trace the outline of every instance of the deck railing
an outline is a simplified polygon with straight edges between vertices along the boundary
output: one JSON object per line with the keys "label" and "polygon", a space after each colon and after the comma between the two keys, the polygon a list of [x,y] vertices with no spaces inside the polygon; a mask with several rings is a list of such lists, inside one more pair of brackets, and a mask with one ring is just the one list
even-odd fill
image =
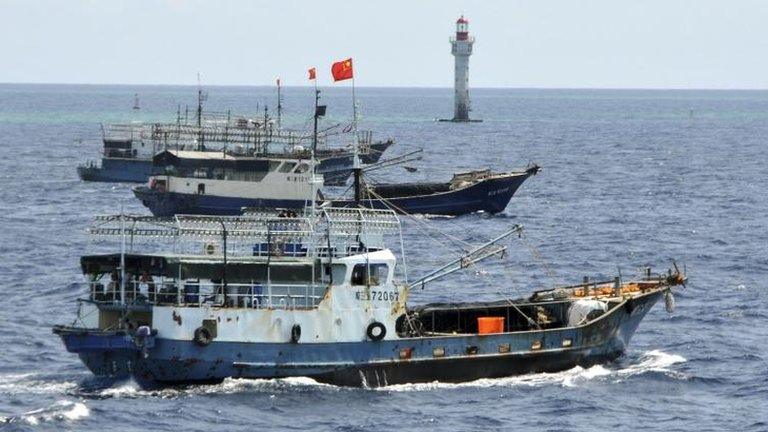
{"label": "deck railing", "polygon": [[[222,283],[171,280],[171,281],[150,282],[134,281],[124,284],[125,304],[136,305],[173,306],[196,307],[209,306],[262,309],[291,309],[314,308],[321,302],[327,286],[319,284],[291,284],[227,283],[226,286]],[[106,282],[96,281],[89,283],[90,299],[100,304],[122,304],[120,283],[114,281]]]}

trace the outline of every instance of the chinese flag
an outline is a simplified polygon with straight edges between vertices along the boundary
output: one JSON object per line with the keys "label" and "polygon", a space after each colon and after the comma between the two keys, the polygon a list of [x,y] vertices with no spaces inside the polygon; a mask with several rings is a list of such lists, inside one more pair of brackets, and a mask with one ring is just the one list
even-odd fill
{"label": "chinese flag", "polygon": [[315,80],[316,78],[316,68],[313,67],[308,70],[309,78],[307,79],[311,80]]}
{"label": "chinese flag", "polygon": [[349,79],[353,78],[353,71],[352,58],[347,59],[333,64],[331,70],[334,81],[340,81]]}

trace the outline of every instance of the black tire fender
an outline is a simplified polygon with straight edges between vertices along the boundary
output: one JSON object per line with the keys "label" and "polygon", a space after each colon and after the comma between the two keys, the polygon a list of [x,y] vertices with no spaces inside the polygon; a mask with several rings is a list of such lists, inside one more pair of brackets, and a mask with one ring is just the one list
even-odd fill
{"label": "black tire fender", "polygon": [[299,324],[294,324],[291,329],[291,337],[290,341],[293,343],[298,343],[301,337],[301,328]]}
{"label": "black tire fender", "polygon": [[195,330],[193,339],[194,343],[198,345],[203,347],[207,346],[212,342],[213,338],[211,331],[207,328],[202,326]]}
{"label": "black tire fender", "polygon": [[632,315],[632,314],[635,309],[635,305],[631,298],[628,300],[627,300],[624,306],[625,310],[628,313],[626,314]]}
{"label": "black tire fender", "polygon": [[373,341],[379,341],[383,339],[386,335],[387,331],[385,325],[379,322],[375,321],[367,326],[366,333],[367,337]]}

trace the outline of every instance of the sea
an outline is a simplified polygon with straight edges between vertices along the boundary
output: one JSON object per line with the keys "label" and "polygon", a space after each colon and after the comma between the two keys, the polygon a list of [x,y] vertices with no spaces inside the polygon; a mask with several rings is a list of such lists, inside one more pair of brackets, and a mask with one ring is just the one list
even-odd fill
{"label": "sea", "polygon": [[[647,266],[664,273],[675,264],[689,276],[687,287],[675,289],[676,309],[670,314],[658,303],[641,323],[625,355],[611,363],[562,371],[452,384],[439,382],[371,388],[345,388],[317,383],[313,379],[226,380],[222,383],[144,391],[132,382],[107,382],[94,378],[50,330],[53,325],[73,322],[77,298],[87,293],[78,259],[94,245],[86,232],[94,214],[126,212],[149,214],[131,193],[131,184],[88,183],[77,179],[76,165],[99,157],[102,122],[169,121],[194,113],[198,89],[192,86],[0,85],[0,431],[252,431],[256,430],[421,431],[583,431],[606,430],[682,431],[768,431],[768,91],[472,89],[472,115],[482,123],[444,123],[435,120],[452,116],[452,88],[356,88],[360,128],[375,130],[375,137],[396,140],[387,157],[423,148],[422,160],[410,162],[415,173],[399,167],[371,172],[371,181],[438,181],[470,169],[518,170],[536,162],[544,169],[525,183],[502,214],[474,214],[458,217],[402,217],[409,276],[416,277],[456,256],[465,244],[479,244],[517,223],[525,226],[523,238],[511,238],[505,259],[495,258],[411,293],[410,304],[523,297],[536,290],[591,279],[631,278]],[[208,86],[205,111],[276,117],[276,88]],[[312,87],[283,87],[281,123],[285,126],[309,131],[313,106]],[[345,83],[321,89],[321,103],[329,107],[320,127],[343,131],[352,117],[352,89]],[[137,94],[140,110],[132,109]]]}

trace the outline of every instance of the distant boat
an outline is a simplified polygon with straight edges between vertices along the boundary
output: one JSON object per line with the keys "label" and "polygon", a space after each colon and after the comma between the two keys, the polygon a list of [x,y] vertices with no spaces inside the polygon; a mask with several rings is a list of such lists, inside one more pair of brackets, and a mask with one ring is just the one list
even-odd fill
{"label": "distant boat", "polygon": [[[166,123],[144,124],[140,123],[105,125],[102,139],[102,158],[98,161],[91,160],[77,167],[78,176],[84,181],[105,182],[123,182],[142,183],[147,182],[150,176],[163,173],[163,167],[153,166],[153,156],[164,150],[181,150],[222,152],[225,148],[232,152],[252,156],[264,156],[308,158],[309,150],[299,144],[307,140],[305,134],[287,130],[264,132],[263,127],[243,119],[234,123],[204,123],[200,126],[188,124]],[[342,185],[350,178],[353,161],[353,151],[351,147],[330,147],[325,145],[317,149],[318,164],[316,168],[319,174],[324,174],[326,185]],[[384,153],[394,144],[394,140],[374,141],[372,131],[360,131],[358,135],[361,163],[372,164],[378,162]],[[198,140],[201,136],[204,142],[201,146]],[[319,137],[322,143],[326,142],[324,137]]]}
{"label": "distant boat", "polygon": [[489,170],[474,171],[456,174],[447,182],[428,182],[368,185],[363,189],[362,196],[357,202],[353,199],[333,200],[334,206],[360,206],[379,209],[390,209],[399,213],[416,214],[446,215],[455,216],[481,211],[495,214],[504,211],[513,196],[525,180],[539,172],[541,167],[535,165],[523,171],[517,172],[496,173]]}
{"label": "distant boat", "polygon": [[[227,215],[239,215],[243,207],[303,208],[312,194],[313,186],[318,200],[322,198],[318,189],[321,184],[313,185],[309,160],[286,158],[238,156],[222,152],[210,152],[165,150],[154,157],[155,165],[165,167],[167,173],[151,176],[148,185],[133,187],[134,195],[156,216],[172,216],[178,214]],[[321,182],[323,176],[316,176]]]}

